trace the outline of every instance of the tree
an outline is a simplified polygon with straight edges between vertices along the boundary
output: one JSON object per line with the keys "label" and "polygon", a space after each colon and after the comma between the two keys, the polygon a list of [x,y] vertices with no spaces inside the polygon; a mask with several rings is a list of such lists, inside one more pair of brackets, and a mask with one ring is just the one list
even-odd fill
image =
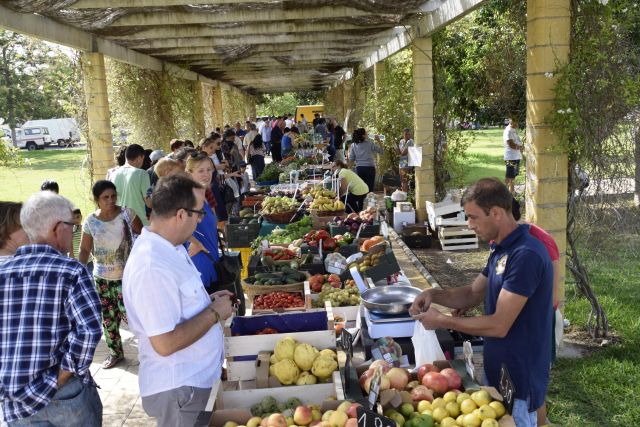
{"label": "tree", "polygon": [[15,141],[15,128],[26,120],[55,118],[67,115],[70,107],[75,104],[74,100],[79,90],[78,78],[73,60],[53,45],[16,33],[0,29],[0,115],[12,130],[12,137]]}

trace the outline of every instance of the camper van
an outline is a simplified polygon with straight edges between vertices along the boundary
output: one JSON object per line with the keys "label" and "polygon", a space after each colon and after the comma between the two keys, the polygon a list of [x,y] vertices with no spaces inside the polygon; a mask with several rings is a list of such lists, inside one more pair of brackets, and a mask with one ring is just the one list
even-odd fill
{"label": "camper van", "polygon": [[80,141],[79,127],[75,119],[71,118],[57,118],[55,119],[31,120],[24,123],[23,128],[40,127],[46,127],[50,136],[54,143],[60,146],[65,146],[72,145]]}

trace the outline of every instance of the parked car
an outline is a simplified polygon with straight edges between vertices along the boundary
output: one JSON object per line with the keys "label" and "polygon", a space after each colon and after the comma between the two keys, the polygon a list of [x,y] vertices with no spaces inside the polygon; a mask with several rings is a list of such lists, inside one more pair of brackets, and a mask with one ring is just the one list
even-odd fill
{"label": "parked car", "polygon": [[25,127],[16,129],[16,148],[25,148],[30,151],[38,149],[43,149],[47,146],[51,145],[54,142],[49,134],[48,128],[44,127]]}
{"label": "parked car", "polygon": [[46,127],[53,142],[59,145],[60,147],[72,145],[80,141],[80,137],[79,126],[74,118],[57,118],[53,119],[31,120],[24,123],[23,128],[32,127]]}

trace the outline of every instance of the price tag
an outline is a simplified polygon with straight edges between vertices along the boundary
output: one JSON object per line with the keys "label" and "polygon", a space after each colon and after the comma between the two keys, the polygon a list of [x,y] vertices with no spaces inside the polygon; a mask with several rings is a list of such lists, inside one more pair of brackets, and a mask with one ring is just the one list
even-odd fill
{"label": "price tag", "polygon": [[388,240],[388,226],[386,222],[382,222],[380,225],[381,233],[384,239],[387,240]]}
{"label": "price tag", "polygon": [[267,240],[263,240],[262,239],[261,244],[262,249],[268,249],[269,247],[269,241]]}
{"label": "price tag", "polygon": [[356,410],[357,422],[358,427],[396,427],[396,422],[393,420],[370,410],[369,410],[362,406],[358,406]]}
{"label": "price tag", "polygon": [[506,364],[502,362],[500,370],[499,387],[499,391],[503,398],[503,402],[508,413],[511,415],[515,396],[515,387],[512,381],[506,365]]}
{"label": "price tag", "polygon": [[368,398],[368,403],[371,410],[376,407],[376,403],[379,395],[381,379],[382,375],[382,370],[379,366],[375,371],[370,382],[370,386]]}
{"label": "price tag", "polygon": [[321,260],[322,258],[323,260],[323,241],[321,238],[318,243],[318,252]]}
{"label": "price tag", "polygon": [[352,356],[347,352],[346,351],[346,356],[343,374],[342,378],[343,380],[343,388],[346,394],[349,392],[350,384],[350,368],[351,358]]}
{"label": "price tag", "polygon": [[353,357],[353,338],[352,334],[348,332],[344,327],[341,331],[341,335],[340,337],[341,343],[343,350],[349,357]]}
{"label": "price tag", "polygon": [[365,226],[364,223],[361,223],[359,226],[358,230],[354,239],[354,241],[356,241],[357,242],[359,238],[361,232]]}

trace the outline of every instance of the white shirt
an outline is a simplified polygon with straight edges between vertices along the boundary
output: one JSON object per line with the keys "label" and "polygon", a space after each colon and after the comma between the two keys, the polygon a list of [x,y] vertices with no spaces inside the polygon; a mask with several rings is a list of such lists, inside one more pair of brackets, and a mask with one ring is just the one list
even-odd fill
{"label": "white shirt", "polygon": [[522,147],[522,143],[517,133],[517,130],[508,125],[504,130],[503,135],[503,141],[505,150],[504,153],[504,160],[522,160],[522,155],[519,149],[513,149],[509,147],[507,140],[511,139],[518,147]]}
{"label": "white shirt", "polygon": [[223,358],[223,330],[219,323],[215,325],[195,343],[166,357],[160,356],[153,348],[149,340],[149,336],[156,336],[172,331],[178,325],[202,312],[211,302],[201,280],[200,275],[183,245],[175,246],[159,235],[144,228],[134,245],[127,262],[123,276],[123,297],[127,313],[129,325],[139,341],[139,384],[141,396],[147,396],[184,386],[211,388],[215,379],[220,377]]}
{"label": "white shirt", "polygon": [[294,122],[294,121],[290,119],[286,119],[285,122],[286,127],[291,128],[293,126]]}

